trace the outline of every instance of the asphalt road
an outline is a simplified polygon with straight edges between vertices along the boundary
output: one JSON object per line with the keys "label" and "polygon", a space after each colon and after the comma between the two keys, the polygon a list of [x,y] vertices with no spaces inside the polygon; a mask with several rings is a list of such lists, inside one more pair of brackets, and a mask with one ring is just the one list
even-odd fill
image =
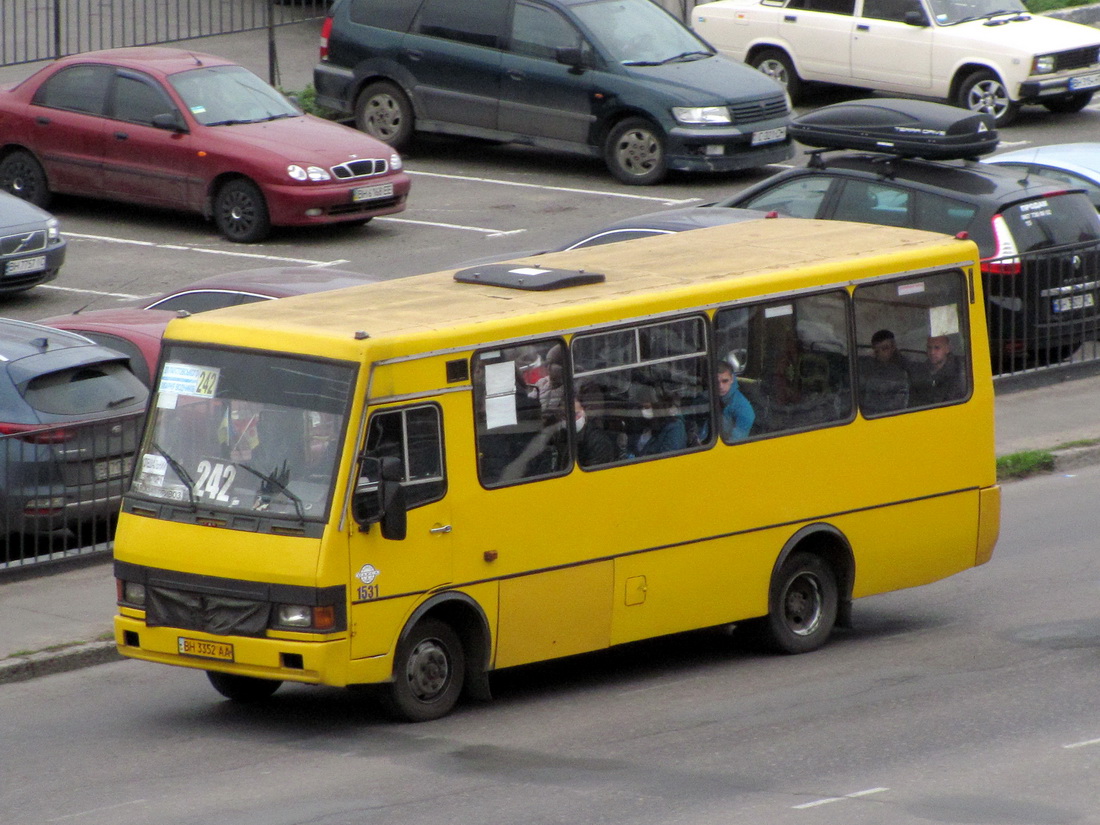
{"label": "asphalt road", "polygon": [[[69,256],[57,282],[18,296],[0,297],[0,314],[31,320],[85,307],[106,308],[219,272],[276,265],[331,265],[393,277],[437,270],[488,256],[546,248],[569,240],[616,219],[674,206],[708,202],[728,195],[777,171],[778,167],[721,175],[672,175],[667,182],[655,187],[626,187],[613,180],[598,160],[470,141],[426,137],[406,157],[414,182],[408,210],[397,216],[377,219],[366,227],[280,231],[261,245],[240,245],[227,242],[197,216],[152,210],[73,197],[58,197],[52,206],[70,240]],[[1100,101],[1077,115],[1054,117],[1041,108],[1026,108],[1018,124],[1002,131],[1002,148],[1094,139],[1100,127]],[[836,92],[819,95],[812,104],[821,105],[852,96]]]}
{"label": "asphalt road", "polygon": [[86,825],[286,825],[594,823],[653,825],[929,825],[1072,825],[1098,822],[1095,779],[1100,768],[1100,718],[1094,701],[1100,665],[1100,625],[1096,605],[1100,566],[1093,539],[1098,466],[1073,475],[1052,476],[1005,486],[1002,538],[991,563],[931,586],[856,601],[853,627],[816,654],[779,658],[739,647],[736,635],[709,631],[496,674],[493,703],[462,707],[450,718],[419,725],[388,723],[367,693],[286,685],[267,706],[238,706],[220,699],[200,673],[127,661],[5,686],[0,692],[0,740],[5,744],[0,803],[4,825],[67,823]]}

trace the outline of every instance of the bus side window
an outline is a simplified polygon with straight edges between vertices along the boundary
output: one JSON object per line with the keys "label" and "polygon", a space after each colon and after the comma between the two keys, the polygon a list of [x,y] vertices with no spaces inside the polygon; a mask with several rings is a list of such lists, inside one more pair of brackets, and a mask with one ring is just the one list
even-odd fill
{"label": "bus side window", "polygon": [[849,420],[853,407],[850,369],[847,300],[845,292],[835,291],[767,304],[733,307],[721,310],[715,316],[715,348],[718,353],[728,353],[740,372],[736,383],[756,414],[750,437],[830,425]]}
{"label": "bus side window", "polygon": [[[971,388],[970,354],[967,345],[967,290],[963,274],[956,270],[890,282],[859,286],[854,293],[858,358],[860,407],[865,417],[878,417],[916,408],[956,403],[969,397]],[[906,385],[904,395],[897,387],[903,379]]]}
{"label": "bus side window", "polygon": [[498,486],[562,474],[571,468],[568,446],[564,360],[565,345],[559,338],[539,342],[478,352],[473,359],[473,389],[479,477],[485,486]]}
{"label": "bus side window", "polygon": [[446,491],[446,479],[444,471],[441,414],[435,404],[376,411],[370,418],[360,477],[360,483],[377,484],[380,480],[377,476],[382,458],[393,457],[401,462],[406,508],[410,509],[442,498]]}
{"label": "bus side window", "polygon": [[681,452],[709,442],[712,416],[705,326],[702,317],[692,317],[577,336],[572,343],[573,382],[576,387],[598,387],[602,398],[597,423],[614,442],[617,459],[640,459]]}

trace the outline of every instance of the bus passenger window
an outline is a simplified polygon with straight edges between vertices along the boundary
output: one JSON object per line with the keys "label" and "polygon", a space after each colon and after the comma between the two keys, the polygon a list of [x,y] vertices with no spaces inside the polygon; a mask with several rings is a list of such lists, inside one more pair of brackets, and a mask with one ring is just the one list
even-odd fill
{"label": "bus passenger window", "polygon": [[909,409],[954,403],[969,397],[971,372],[966,323],[968,312],[966,282],[959,271],[926,274],[921,277],[857,287],[853,295],[859,356],[857,360],[860,407],[864,416],[870,418],[893,414]]}
{"label": "bus passenger window", "polygon": [[377,484],[379,463],[376,459],[395,457],[401,461],[406,505],[408,509],[442,498],[446,491],[446,481],[443,464],[442,428],[439,409],[433,405],[384,410],[374,413],[370,418],[361,472],[361,481]]}
{"label": "bus passenger window", "polygon": [[574,418],[566,415],[564,373],[564,343],[557,339],[479,352],[473,358],[473,387],[479,475],[484,486],[496,486],[562,474],[571,468],[566,423]]}
{"label": "bus passenger window", "polygon": [[[844,292],[830,292],[766,304],[733,307],[718,311],[715,317],[715,351],[736,371],[737,387],[753,411],[753,420],[748,438],[840,423],[851,418],[852,408],[847,301]],[[726,442],[739,440],[730,429],[722,435]]]}
{"label": "bus passenger window", "polygon": [[[599,397],[597,420],[601,430],[614,445],[616,460],[640,459],[680,452],[707,443],[711,431],[710,377],[707,362],[705,327],[702,318],[693,317],[578,336],[572,342],[573,377],[576,385]],[[582,467],[589,463],[578,453]],[[584,405],[587,419],[591,405]]]}

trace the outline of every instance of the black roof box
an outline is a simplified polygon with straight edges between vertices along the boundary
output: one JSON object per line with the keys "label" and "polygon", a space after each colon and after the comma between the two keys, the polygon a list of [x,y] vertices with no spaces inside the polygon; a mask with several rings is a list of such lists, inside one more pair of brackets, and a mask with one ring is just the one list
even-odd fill
{"label": "black roof box", "polygon": [[934,102],[906,99],[878,98],[839,103],[823,107],[792,120],[789,132],[795,140],[810,147],[881,152],[901,157],[941,160],[972,158],[992,152],[997,147],[998,137],[993,116]]}

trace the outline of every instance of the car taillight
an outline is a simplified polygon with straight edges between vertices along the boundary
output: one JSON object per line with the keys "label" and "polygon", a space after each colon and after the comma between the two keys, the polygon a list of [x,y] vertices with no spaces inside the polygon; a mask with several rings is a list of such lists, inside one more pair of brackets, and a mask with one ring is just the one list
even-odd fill
{"label": "car taillight", "polygon": [[28,443],[45,444],[63,443],[72,439],[75,435],[74,431],[62,427],[52,428],[46,428],[39,424],[35,425],[7,423],[0,423],[0,435],[10,435]]}
{"label": "car taillight", "polygon": [[1018,275],[1021,271],[1021,264],[1018,254],[1018,248],[1002,214],[995,214],[991,222],[996,248],[993,256],[982,261],[981,266],[982,273],[997,275]]}
{"label": "car taillight", "polygon": [[328,43],[333,24],[333,20],[331,16],[327,16],[323,22],[320,37],[320,41],[319,56],[321,61],[327,60],[329,51]]}

